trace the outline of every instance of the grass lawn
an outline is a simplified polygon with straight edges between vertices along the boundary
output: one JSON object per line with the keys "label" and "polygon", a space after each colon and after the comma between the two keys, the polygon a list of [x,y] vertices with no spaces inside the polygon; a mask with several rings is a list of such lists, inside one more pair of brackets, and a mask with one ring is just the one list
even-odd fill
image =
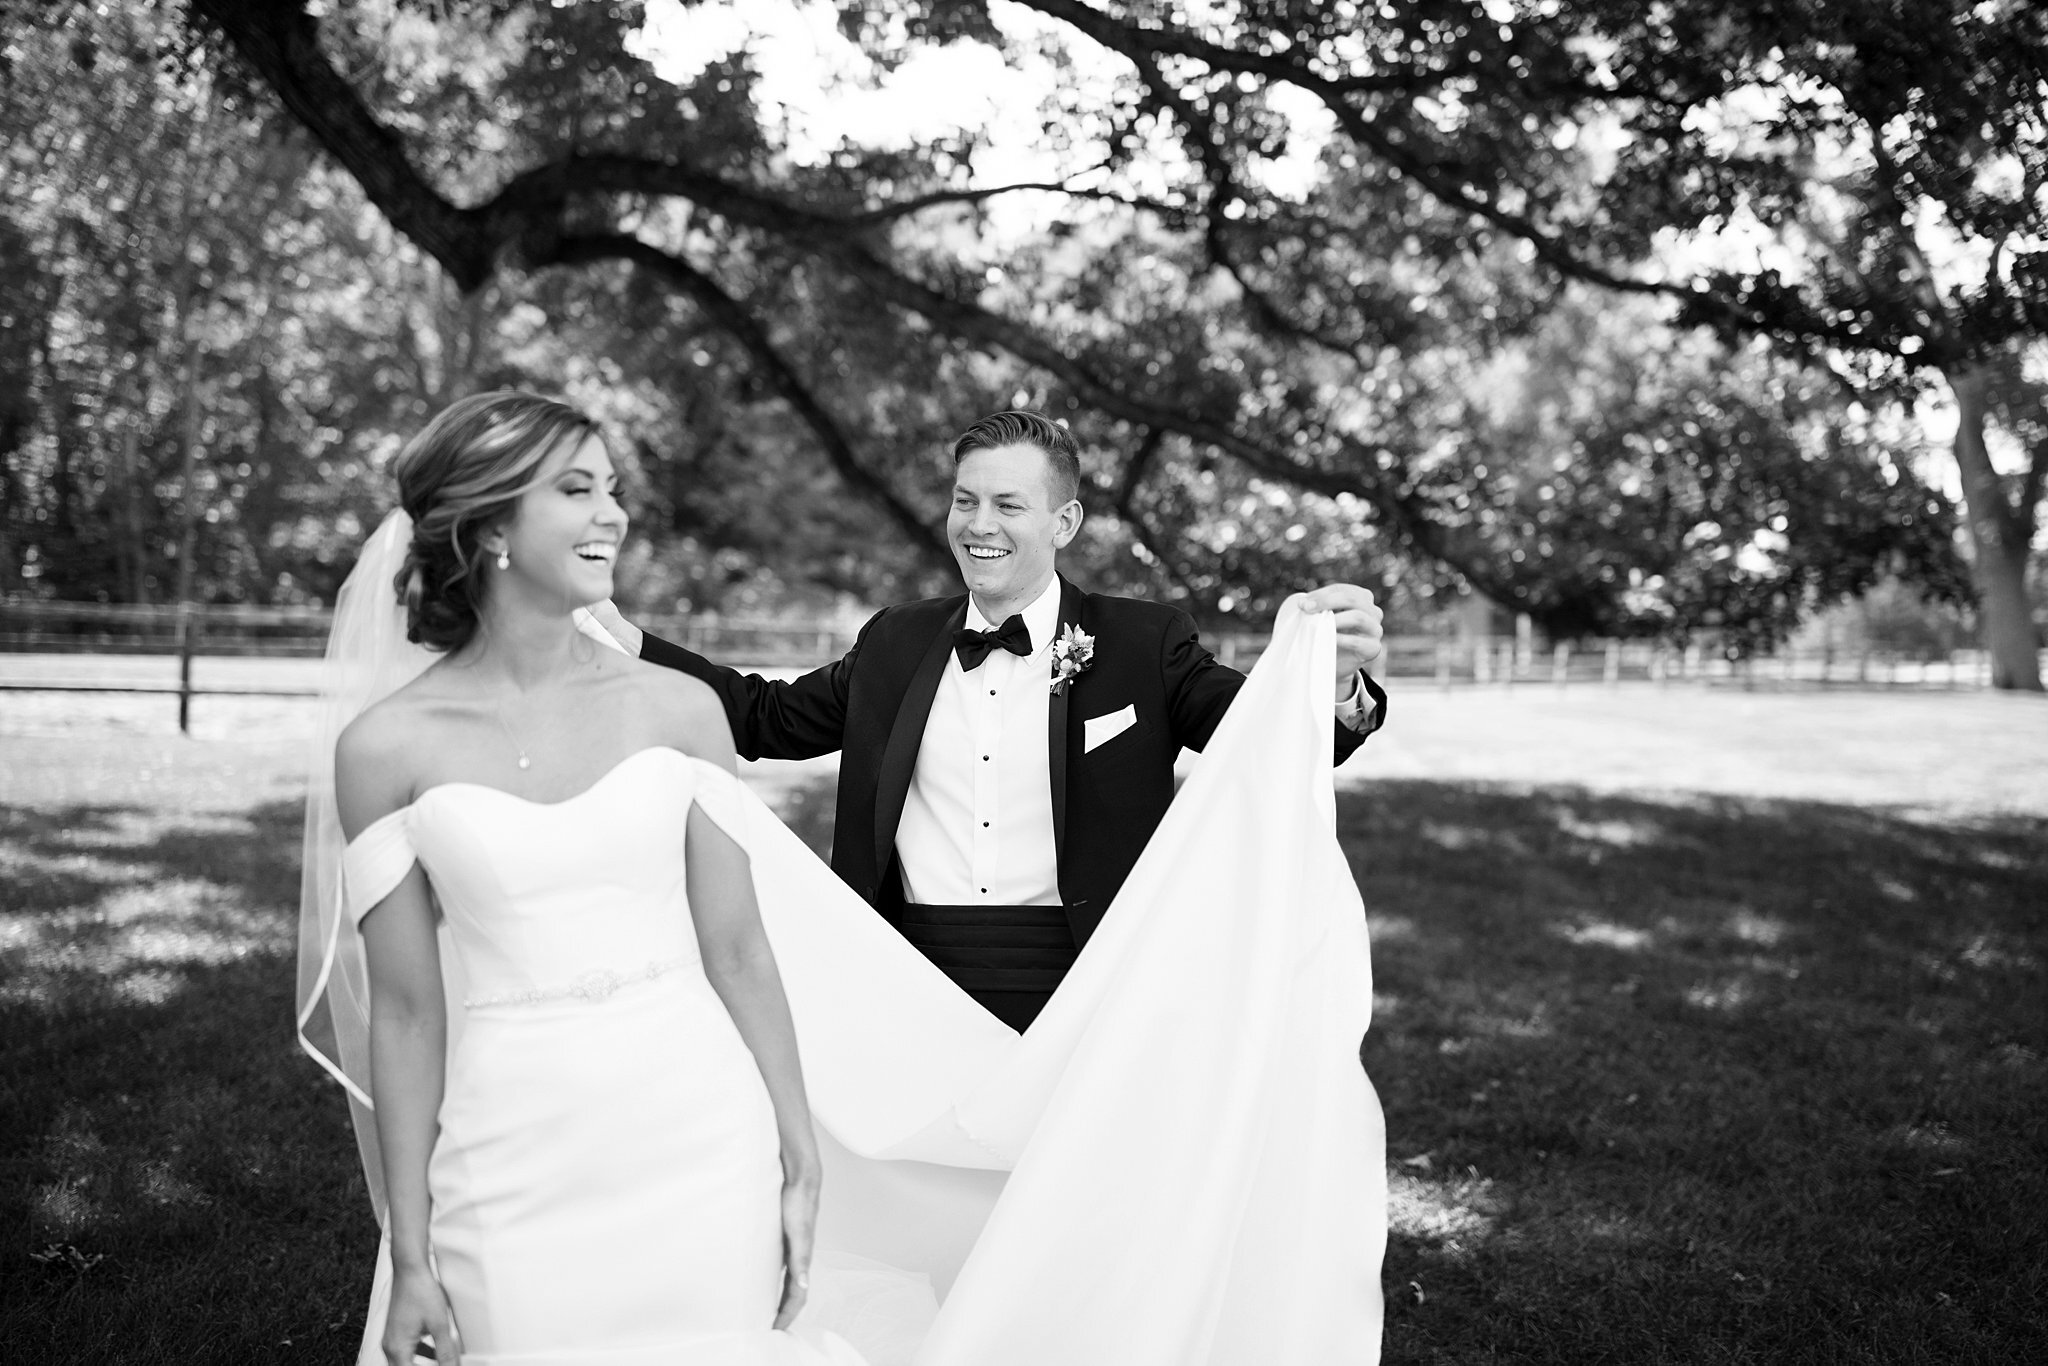
{"label": "grass lawn", "polygon": [[[2048,709],[2030,713],[2023,743],[1983,755],[1999,784],[1985,801],[1913,752],[1889,762],[1884,737],[1948,723],[1984,698],[1901,716],[1877,702],[1806,698],[1806,716],[1736,700],[1561,698],[1466,694],[1414,699],[1378,773],[1356,760],[1339,796],[1340,827],[1373,920],[1378,1012],[1363,1055],[1386,1108],[1394,1224],[1386,1268],[1388,1362],[2010,1362],[2048,1360],[2048,810],[2038,799]],[[344,1362],[352,1357],[374,1241],[340,1094],[294,1049],[289,1029],[299,826],[298,750],[288,709],[240,723],[215,700],[196,742],[165,733],[160,700],[148,711],[0,714],[0,1357],[22,1363]],[[830,774],[794,769],[760,779],[814,844],[830,829]],[[1714,733],[1713,764],[1645,761],[1643,745],[1689,743]],[[1589,759],[1572,729],[1631,737],[1608,760]],[[1741,726],[1716,718],[1724,703],[1753,711]]]}

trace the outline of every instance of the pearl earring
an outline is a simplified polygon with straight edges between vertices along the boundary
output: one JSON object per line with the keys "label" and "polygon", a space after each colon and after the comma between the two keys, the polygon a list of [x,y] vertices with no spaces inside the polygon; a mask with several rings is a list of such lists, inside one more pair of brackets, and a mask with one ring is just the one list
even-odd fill
{"label": "pearl earring", "polygon": [[498,554],[496,560],[496,566],[500,571],[509,570],[511,562],[508,551],[502,550]]}

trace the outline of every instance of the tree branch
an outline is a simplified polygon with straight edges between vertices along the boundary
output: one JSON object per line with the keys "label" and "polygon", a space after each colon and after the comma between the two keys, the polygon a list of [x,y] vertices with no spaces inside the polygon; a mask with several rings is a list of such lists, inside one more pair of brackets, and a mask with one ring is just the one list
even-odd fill
{"label": "tree branch", "polygon": [[1244,461],[1249,467],[1319,493],[1360,492],[1355,482],[1273,452],[1224,426],[1190,414],[1178,404],[1155,402],[1129,392],[1083,360],[1069,354],[1032,328],[967,300],[952,297],[895,270],[856,243],[840,242],[825,248],[823,253],[885,302],[922,317],[957,338],[1005,352],[1061,379],[1079,397],[1108,413],[1141,426],[1156,426],[1180,433]]}
{"label": "tree branch", "polygon": [[2044,492],[2048,492],[2048,401],[2044,401],[2042,392],[2029,386],[2033,434],[2031,442],[2022,435],[2022,440],[2028,452],[2029,462],[2021,477],[2016,509],[2020,531],[2025,543],[2030,544],[2039,521],[2039,509]]}
{"label": "tree branch", "polygon": [[1275,329],[1360,364],[1356,348],[1293,319],[1243,268],[1228,239],[1226,208],[1234,198],[1243,198],[1236,171],[1214,136],[1215,116],[1182,96],[1149,55],[1133,59],[1142,83],[1160,105],[1181,121],[1184,142],[1192,143],[1209,185],[1209,200],[1201,210],[1204,245],[1212,264],[1229,275],[1243,293],[1253,311]]}
{"label": "tree branch", "polygon": [[[954,205],[976,205],[1001,196],[1021,192],[1036,191],[1060,194],[1069,198],[1107,203],[1130,209],[1145,210],[1176,221],[1186,218],[1187,209],[1143,196],[1123,195],[1108,190],[1079,188],[1063,182],[1021,182],[986,188],[938,191],[860,211],[837,221],[845,227],[862,228],[894,221],[934,207]],[[1084,175],[1101,167],[1092,167],[1077,173]]]}
{"label": "tree branch", "polygon": [[1377,120],[1346,97],[1356,88],[1348,79],[1325,76],[1300,57],[1237,50],[1171,24],[1145,25],[1128,23],[1079,0],[1021,0],[1026,6],[1063,22],[1129,60],[1142,71],[1159,53],[1190,57],[1221,71],[1249,74],[1294,86],[1317,98],[1332,113],[1342,134],[1417,184],[1444,205],[1474,217],[1530,245],[1537,259],[1564,277],[1614,291],[1678,301],[1701,321],[1787,340],[1790,335],[1866,349],[1871,340],[1817,317],[1803,317],[1794,324],[1773,320],[1771,311],[1692,282],[1644,279],[1620,273],[1580,254],[1560,235],[1527,216],[1511,212],[1392,137]]}
{"label": "tree branch", "polygon": [[473,214],[455,207],[422,177],[406,156],[403,140],[377,120],[319,47],[317,22],[302,3],[273,3],[269,0],[190,0],[193,12],[219,30],[276,95],[282,104],[355,179],[393,227],[440,261],[465,292],[479,287],[491,274],[495,247]]}
{"label": "tree branch", "polygon": [[191,0],[194,12],[217,29],[272,90],[286,109],[363,188],[368,198],[398,230],[439,261],[465,293],[476,290],[490,277],[498,254],[515,242],[526,242],[537,255],[546,256],[545,231],[576,194],[622,193],[678,196],[740,224],[783,234],[841,233],[881,225],[942,204],[982,202],[1007,193],[1036,189],[1175,215],[1174,206],[1055,182],[1022,183],[976,190],[942,191],[849,213],[822,212],[673,160],[600,152],[573,153],[527,169],[508,180],[490,200],[470,208],[457,207],[408,161],[403,140],[379,120],[319,46],[318,22],[303,3],[273,3],[266,0]]}
{"label": "tree branch", "polygon": [[2021,528],[2030,541],[2038,525],[2040,504],[2044,489],[2044,484],[2048,484],[2048,437],[2032,443],[2030,464],[2022,479],[2020,494],[2019,513]]}
{"label": "tree branch", "polygon": [[575,265],[611,260],[626,260],[688,296],[707,317],[748,352],[755,374],[792,408],[817,439],[831,465],[847,483],[880,507],[908,540],[935,565],[950,568],[954,561],[946,543],[922,514],[902,500],[888,484],[860,461],[851,438],[784,357],[748,308],[688,262],[627,234],[583,234],[562,237],[556,242],[548,264]]}
{"label": "tree branch", "polygon": [[1112,503],[1112,509],[1132,532],[1140,544],[1180,590],[1192,600],[1196,595],[1195,588],[1163,539],[1135,507],[1135,496],[1147,470],[1161,448],[1166,434],[1160,427],[1147,427],[1126,468]]}
{"label": "tree branch", "polygon": [[[1483,545],[1462,546],[1455,531],[1434,521],[1424,501],[1413,492],[1401,454],[1386,446],[1345,437],[1335,450],[1349,472],[1315,465],[1188,412],[1184,407],[1154,403],[1130,393],[1024,325],[941,293],[894,271],[853,244],[842,244],[831,253],[838,262],[888,303],[921,316],[961,340],[1005,352],[1059,378],[1080,398],[1102,411],[1149,429],[1176,433],[1233,457],[1253,473],[1325,496],[1351,495],[1365,501],[1393,531],[1417,550],[1455,569],[1481,591],[1508,605],[1521,596],[1510,581],[1491,570],[1491,556]],[[1366,474],[1384,470],[1383,478]]]}
{"label": "tree branch", "polygon": [[[574,193],[675,194],[740,224],[755,227],[846,272],[884,302],[927,320],[961,341],[1010,354],[1064,381],[1080,399],[1133,424],[1177,433],[1238,460],[1255,473],[1317,493],[1361,496],[1416,546],[1445,560],[1480,585],[1492,581],[1432,525],[1423,504],[1374,476],[1394,454],[1363,441],[1345,441],[1337,452],[1353,473],[1323,468],[1170,403],[1152,401],[1128,390],[1030,327],[934,289],[884,263],[851,231],[862,218],[818,212],[677,163],[602,153],[574,155],[520,173],[478,209],[455,208],[406,161],[402,140],[379,123],[318,47],[316,23],[302,3],[261,3],[257,0],[192,0],[195,12],[217,25],[296,117],[358,182],[395,228],[436,259],[466,293],[489,280],[505,247],[518,242],[531,265],[629,260],[686,294],[749,353],[761,378],[785,399],[820,441],[830,462],[851,485],[873,499],[920,549],[949,564],[943,543],[921,517],[860,462],[851,439],[773,344],[749,310],[691,264],[627,234],[560,234],[561,213]],[[895,206],[883,206],[868,221],[884,221]]]}
{"label": "tree branch", "polygon": [[1123,475],[1111,505],[1122,514],[1130,505],[1152,462],[1163,445],[1164,431],[1155,427],[1145,428],[1138,446],[1126,464]]}

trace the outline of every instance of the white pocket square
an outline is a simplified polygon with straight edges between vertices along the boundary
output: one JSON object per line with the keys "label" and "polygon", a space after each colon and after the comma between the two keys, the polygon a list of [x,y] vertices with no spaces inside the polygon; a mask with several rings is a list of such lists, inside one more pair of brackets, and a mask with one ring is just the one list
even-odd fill
{"label": "white pocket square", "polygon": [[1084,753],[1091,751],[1136,724],[1135,705],[1128,705],[1118,711],[1097,717],[1087,718],[1084,722]]}

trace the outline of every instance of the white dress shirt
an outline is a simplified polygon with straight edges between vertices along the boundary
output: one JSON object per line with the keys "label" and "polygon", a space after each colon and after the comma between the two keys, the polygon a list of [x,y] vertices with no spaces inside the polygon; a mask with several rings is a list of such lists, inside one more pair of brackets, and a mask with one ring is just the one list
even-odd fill
{"label": "white dress shirt", "polygon": [[[974,670],[962,670],[957,654],[949,658],[929,714],[896,837],[906,901],[913,904],[1014,906],[1061,904],[1051,799],[1048,743],[1051,649],[1058,627],[1060,580],[1056,577],[1021,614],[1031,637],[1032,653],[1023,657],[995,647]],[[1354,729],[1365,729],[1377,707],[1357,681],[1336,708],[1339,720]],[[984,632],[996,629],[969,596],[965,626]]]}
{"label": "white dress shirt", "polygon": [[[972,670],[963,670],[956,654],[948,660],[929,715],[896,837],[906,900],[914,904],[1011,906],[1061,904],[1051,799],[1048,736],[1052,646],[1058,625],[1060,582],[1055,575],[1042,594],[1020,613],[1030,634],[1031,653],[1022,657],[996,647]],[[984,632],[995,629],[969,597],[965,625]]]}

